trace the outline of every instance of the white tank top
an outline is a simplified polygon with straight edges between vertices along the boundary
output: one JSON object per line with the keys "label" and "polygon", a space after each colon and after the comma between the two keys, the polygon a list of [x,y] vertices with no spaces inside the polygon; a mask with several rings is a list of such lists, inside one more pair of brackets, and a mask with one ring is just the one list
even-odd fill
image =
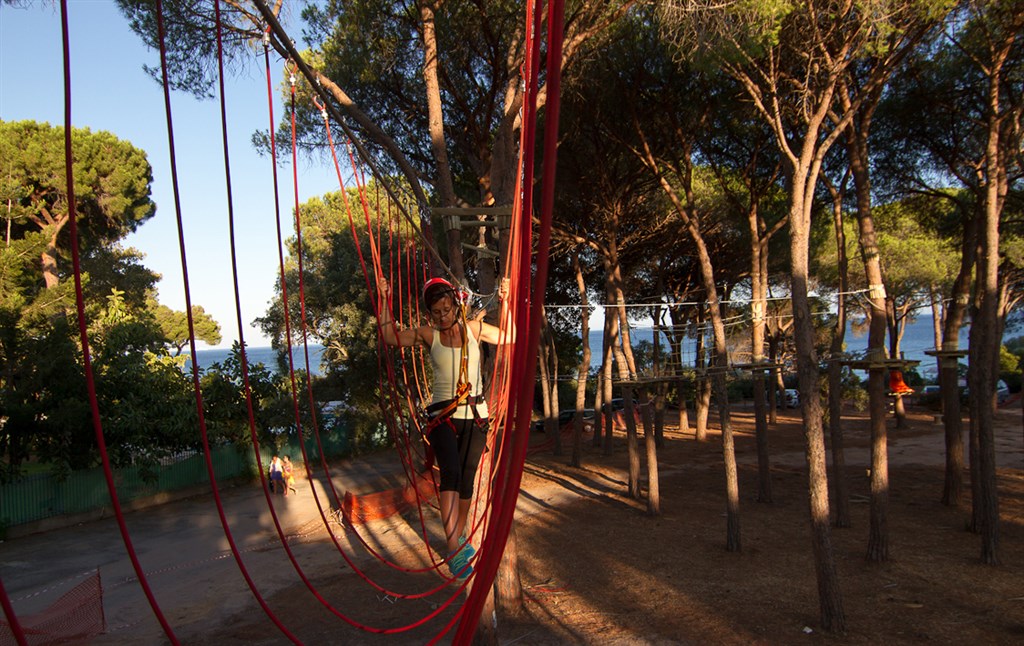
{"label": "white tank top", "polygon": [[[441,333],[434,329],[430,353],[433,372],[432,403],[438,403],[453,399],[458,381],[462,352],[462,347],[448,347],[440,341]],[[482,397],[481,362],[480,344],[466,325],[464,329],[467,336],[467,379],[470,387],[469,396]],[[452,417],[460,419],[469,419],[474,417],[472,406],[464,404],[457,408]],[[481,401],[476,404],[477,415],[482,418],[488,417],[487,402]]]}

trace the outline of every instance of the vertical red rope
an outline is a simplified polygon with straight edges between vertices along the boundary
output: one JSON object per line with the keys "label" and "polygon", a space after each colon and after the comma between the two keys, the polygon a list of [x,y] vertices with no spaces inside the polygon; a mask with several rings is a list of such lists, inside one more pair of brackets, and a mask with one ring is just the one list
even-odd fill
{"label": "vertical red rope", "polygon": [[[540,321],[544,290],[547,280],[558,134],[560,99],[560,80],[564,10],[563,0],[551,0],[548,10],[547,102],[545,112],[544,162],[538,247],[532,295],[532,305],[527,318],[526,308],[512,310],[517,315],[517,329],[529,329],[529,338],[525,347],[517,343],[514,352],[513,383],[517,384],[519,393],[532,392],[533,374],[527,368],[535,363],[538,349],[540,326],[527,325],[531,321]],[[477,570],[477,580],[462,610],[459,626],[454,638],[455,643],[469,643],[476,628],[483,605],[495,576],[513,519],[528,443],[530,406],[517,405],[514,417],[512,454],[499,465],[495,478],[496,486],[505,495],[499,495],[491,509],[491,526],[485,535]],[[525,255],[520,262],[518,276],[529,276],[529,255]],[[520,218],[528,224],[530,218]]]}
{"label": "vertical red rope", "polygon": [[[294,206],[294,229],[296,236],[296,250],[298,278],[298,289],[300,309],[300,327],[306,372],[306,385],[314,435],[324,472],[337,508],[342,508],[342,501],[332,480],[317,421],[315,397],[312,388],[311,371],[308,346],[308,326],[306,313],[301,211],[298,183],[298,159],[296,135],[295,94],[295,79],[293,73],[290,78],[291,88],[291,105],[290,118],[292,149],[292,163]],[[292,356],[292,336],[289,328],[287,341],[290,372],[292,381],[293,397],[297,400],[294,376],[294,364]],[[302,431],[302,427],[297,416],[297,431],[303,459],[309,474],[309,462]],[[313,494],[324,521],[327,522],[314,487]],[[282,288],[285,282],[284,267],[282,255],[281,272]],[[283,301],[286,315],[290,306],[285,298]],[[279,236],[279,251],[281,247],[281,240]],[[298,416],[298,407],[296,402],[296,413]],[[268,69],[268,88],[269,86],[269,67]]]}
{"label": "vertical red rope", "polygon": [[165,633],[173,644],[179,643],[154,596],[132,543],[118,496],[105,440],[99,408],[90,354],[89,338],[86,321],[81,275],[81,270],[77,223],[77,208],[74,189],[74,161],[72,145],[72,112],[70,58],[67,0],[61,0],[61,19],[64,77],[64,120],[65,166],[67,193],[68,222],[74,277],[77,315],[87,389],[94,429],[112,505],[121,535],[134,570],[147,599]]}
{"label": "vertical red rope", "polygon": [[3,608],[7,622],[19,646],[27,646],[28,642],[24,630],[19,621],[9,597],[3,585],[2,578],[0,578],[0,605]]}
{"label": "vertical red rope", "polygon": [[[232,272],[232,282],[239,343],[239,357],[249,428],[258,469],[263,472],[253,408],[251,388],[248,375],[248,366],[238,278],[237,256],[230,163],[226,101],[226,94],[224,82],[223,45],[220,0],[214,1],[217,49],[218,79],[223,155],[226,190],[230,256]],[[287,628],[270,608],[258,590],[238,552],[222,509],[218,503],[218,508],[230,547],[241,572],[254,597],[266,615],[285,636],[294,643],[300,643],[297,637]],[[203,441],[212,482],[215,482],[212,465],[210,461],[208,439],[204,432]],[[269,492],[264,492],[273,511],[269,498]]]}

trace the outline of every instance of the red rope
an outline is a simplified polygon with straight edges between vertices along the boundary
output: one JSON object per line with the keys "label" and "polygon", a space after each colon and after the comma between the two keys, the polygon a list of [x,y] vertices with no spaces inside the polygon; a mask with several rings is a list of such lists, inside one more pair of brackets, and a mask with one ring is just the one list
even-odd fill
{"label": "red rope", "polygon": [[3,608],[7,622],[15,638],[20,646],[27,646],[28,642],[23,628],[15,612],[9,597],[3,585],[2,578],[0,578],[0,605]]}
{"label": "red rope", "polygon": [[[321,464],[337,507],[341,507],[341,500],[331,478],[326,455],[323,446],[316,414],[316,404],[312,386],[308,344],[308,326],[306,312],[301,215],[298,184],[298,162],[296,132],[294,74],[291,78],[291,98],[292,108],[290,118],[292,146],[292,156],[295,220],[299,289],[300,315],[302,341],[307,379],[306,384],[314,434],[321,460]],[[297,418],[297,429],[301,453],[309,476],[309,462],[301,427]],[[294,382],[294,367],[292,359],[291,338],[289,333],[288,342],[289,363],[293,386],[293,398],[295,397]],[[314,498],[325,522],[328,522],[313,487]],[[284,281],[284,268],[282,259],[282,284]],[[286,312],[289,305],[285,299]],[[279,237],[279,250],[282,242]]]}
{"label": "red rope", "polygon": [[[544,166],[541,197],[540,233],[537,251],[532,307],[527,317],[526,308],[516,309],[518,329],[529,329],[529,339],[525,348],[517,344],[514,353],[515,362],[513,376],[521,392],[532,392],[533,373],[526,368],[535,364],[539,342],[540,326],[530,326],[528,322],[541,320],[544,290],[547,280],[558,134],[560,99],[560,77],[564,11],[563,0],[552,0],[548,8],[548,23],[547,97],[544,148]],[[496,484],[506,495],[498,497],[491,510],[492,529],[485,535],[477,568],[478,580],[462,609],[460,622],[454,638],[455,643],[469,643],[476,628],[483,605],[497,571],[514,515],[526,452],[528,448],[530,406],[522,405],[516,407],[514,425],[508,435],[515,436],[508,462],[501,463],[496,474]],[[517,276],[529,276],[529,254],[521,259]],[[534,105],[536,94],[524,102],[524,106]],[[530,222],[530,217],[521,217],[521,227]],[[529,118],[534,121],[537,115],[533,112]],[[521,328],[518,323],[528,324]]]}
{"label": "red rope", "polygon": [[[379,628],[365,625],[355,621],[336,610],[320,596],[305,577],[300,566],[293,560],[294,564],[300,576],[317,598],[334,614],[351,625],[365,631],[385,634],[401,632],[421,625],[446,609],[458,595],[457,591],[448,600],[438,606],[433,612],[414,623],[395,628]],[[343,557],[355,573],[379,591],[397,598],[420,598],[435,594],[448,585],[448,581],[444,581],[436,587],[425,592],[412,594],[398,592],[384,588],[367,577],[364,573],[337,542],[336,538],[331,531],[332,539],[341,552]],[[296,230],[297,236],[301,241],[301,217],[299,217],[299,207],[296,203]],[[292,117],[293,162],[295,162],[296,147],[293,108]],[[303,269],[300,263],[300,299],[304,290],[302,278]],[[297,176],[293,176],[297,196]],[[317,498],[322,517],[324,511]],[[303,333],[305,334],[305,321],[303,317]],[[301,246],[297,251],[301,255]],[[431,568],[426,568],[418,571],[425,571]],[[297,167],[297,163],[293,163],[293,167]]]}
{"label": "red rope", "polygon": [[[238,277],[230,162],[224,77],[222,26],[220,0],[214,1],[217,48],[219,97],[229,232],[229,241],[235,306],[239,337],[240,364],[251,438],[253,442],[257,466],[262,476],[263,470],[256,431],[245,346]],[[256,600],[267,616],[282,633],[294,643],[300,643],[298,639],[271,610],[257,588],[246,567],[232,535],[220,497],[212,462],[206,428],[200,426],[208,472],[218,511],[230,548],[241,573]],[[276,516],[274,517],[275,524],[279,526]],[[269,492],[265,491],[269,504]]]}
{"label": "red rope", "polygon": [[[65,173],[67,192],[68,223],[72,257],[79,333],[82,346],[84,370],[94,429],[112,505],[120,532],[130,560],[147,599],[165,633],[174,645],[178,642],[151,590],[131,540],[117,492],[103,431],[90,355],[89,337],[86,322],[82,284],[77,222],[77,207],[74,189],[74,172],[73,168],[70,52],[67,0],[61,0],[61,23],[63,52]],[[20,643],[27,643],[24,633],[11,609],[11,627]],[[4,605],[6,613],[9,602]]]}
{"label": "red rope", "polygon": [[[292,82],[292,108],[291,112],[293,179],[295,206],[295,227],[299,260],[299,296],[301,308],[301,332],[306,353],[306,368],[309,375],[309,364],[307,338],[308,327],[305,315],[304,286],[304,268],[302,262],[302,233],[297,171],[297,148],[294,101],[296,88]],[[452,599],[439,607],[434,614],[414,623],[394,628],[383,628],[367,625],[354,620],[337,609],[324,598],[308,578],[292,552],[285,536],[279,531],[283,545],[299,577],[318,601],[333,614],[352,626],[365,631],[380,634],[388,634],[402,632],[418,626],[445,609]],[[335,545],[351,568],[361,577],[380,592],[400,598],[416,598],[433,594],[444,585],[424,593],[414,594],[405,594],[390,590],[378,585],[367,577],[348,556],[332,531],[328,531]],[[297,389],[295,383],[294,363],[291,352],[291,335],[290,324],[286,324],[286,332],[289,348],[289,362],[293,401],[297,411]],[[300,446],[307,469],[307,474],[312,482],[312,474],[308,468],[309,461],[302,435],[300,419],[297,417]],[[283,285],[285,279],[282,248],[283,239],[278,216],[278,243],[280,267]],[[270,105],[271,128],[273,128],[272,89],[269,72],[269,57],[267,53],[268,98]],[[325,525],[330,525],[314,486],[313,497]],[[340,509],[341,503],[331,480],[328,465],[324,461],[323,466]],[[314,421],[314,432],[322,458],[325,460],[318,429]],[[277,193],[276,154],[272,154],[274,166],[275,196]],[[289,305],[285,302],[286,321],[290,320]],[[311,406],[315,404],[310,391]]]}

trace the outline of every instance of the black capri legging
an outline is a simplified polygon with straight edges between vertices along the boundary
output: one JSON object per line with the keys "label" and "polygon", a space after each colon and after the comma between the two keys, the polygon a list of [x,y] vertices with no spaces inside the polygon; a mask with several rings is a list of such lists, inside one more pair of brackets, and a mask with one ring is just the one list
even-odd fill
{"label": "black capri legging", "polygon": [[483,452],[485,448],[488,425],[488,419],[468,419],[448,418],[437,425],[430,433],[428,438],[440,471],[440,491],[458,491],[460,499],[470,499],[473,494],[477,469]]}

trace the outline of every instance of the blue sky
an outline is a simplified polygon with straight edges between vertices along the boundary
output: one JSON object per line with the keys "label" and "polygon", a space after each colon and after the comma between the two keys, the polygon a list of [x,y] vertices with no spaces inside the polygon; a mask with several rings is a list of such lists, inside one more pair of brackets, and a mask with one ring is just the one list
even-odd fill
{"label": "blue sky", "polygon": [[[124,241],[145,254],[144,264],[161,275],[159,301],[181,311],[185,302],[170,172],[169,152],[162,88],[143,71],[143,65],[159,66],[158,52],[145,48],[111,0],[70,0],[68,4],[70,44],[73,126],[108,131],[146,152],[154,173],[153,196],[158,213]],[[221,324],[224,347],[239,339],[230,258],[227,200],[219,100],[200,101],[185,93],[171,94],[179,185],[192,304],[200,305]],[[227,120],[236,247],[244,338],[250,347],[269,345],[269,341],[250,323],[265,312],[277,280],[278,258],[271,161],[256,154],[249,142],[253,131],[268,129],[267,90],[262,52],[254,52],[252,65],[226,81]],[[63,57],[58,4],[38,1],[26,9],[0,3],[0,120],[34,120],[63,126]],[[334,168],[299,159],[299,200],[339,189]],[[290,166],[279,170],[282,222],[286,235],[292,230],[291,210],[294,200]],[[272,54],[271,63],[275,93],[284,67]],[[279,97],[275,95],[274,117],[279,120],[284,114]]]}

